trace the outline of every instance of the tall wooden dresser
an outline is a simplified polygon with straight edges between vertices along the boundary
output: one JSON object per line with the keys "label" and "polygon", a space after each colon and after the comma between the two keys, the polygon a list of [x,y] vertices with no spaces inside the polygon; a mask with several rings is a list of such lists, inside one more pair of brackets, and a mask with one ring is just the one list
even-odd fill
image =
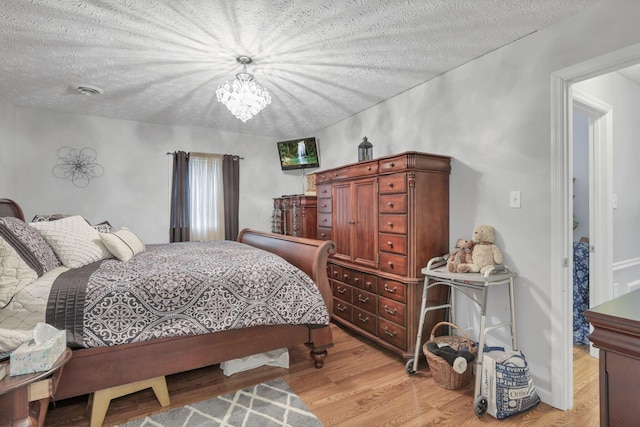
{"label": "tall wooden dresser", "polygon": [[[450,157],[414,152],[407,152],[399,154],[322,171],[316,173],[318,219],[317,238],[336,242],[336,253],[330,258],[328,268],[334,296],[333,320],[408,358],[413,356],[419,319],[423,285],[421,270],[430,258],[448,253],[449,237],[449,189]],[[429,306],[446,302],[448,289],[441,287],[429,291]],[[423,336],[428,336],[434,324],[443,319],[445,313],[433,311],[426,316]]]}
{"label": "tall wooden dresser", "polygon": [[316,196],[306,195],[289,195],[273,199],[272,232],[280,234],[309,238],[316,238],[317,211],[316,208]]}

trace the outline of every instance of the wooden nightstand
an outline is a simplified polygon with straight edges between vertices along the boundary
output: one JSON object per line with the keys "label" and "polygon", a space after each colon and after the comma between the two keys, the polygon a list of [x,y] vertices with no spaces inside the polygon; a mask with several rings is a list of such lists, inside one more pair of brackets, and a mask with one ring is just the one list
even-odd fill
{"label": "wooden nightstand", "polygon": [[43,426],[49,403],[55,392],[64,366],[71,358],[72,352],[68,347],[49,370],[30,374],[10,376],[10,365],[9,361],[2,363],[8,366],[7,376],[0,381],[0,425],[21,426]]}

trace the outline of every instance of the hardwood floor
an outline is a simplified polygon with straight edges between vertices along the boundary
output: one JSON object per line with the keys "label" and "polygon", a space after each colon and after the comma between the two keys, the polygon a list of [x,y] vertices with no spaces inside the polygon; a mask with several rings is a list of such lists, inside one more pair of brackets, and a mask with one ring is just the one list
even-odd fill
{"label": "hardwood floor", "polygon": [[[290,369],[263,367],[225,377],[217,366],[192,371],[167,377],[171,407],[177,407],[273,379],[282,377],[326,426],[498,426],[599,426],[598,379],[598,361],[589,356],[587,347],[574,347],[574,408],[568,411],[560,411],[543,403],[529,412],[503,420],[497,420],[488,415],[478,419],[473,412],[473,384],[456,391],[446,390],[435,384],[423,361],[419,366],[417,374],[410,377],[404,371],[404,361],[395,355],[333,324],[335,348],[331,349],[322,370],[313,368],[305,346],[290,348]],[[150,389],[111,401],[104,425],[110,426],[166,409],[161,408]],[[50,408],[45,422],[45,426],[88,426],[87,397],[59,402]]]}

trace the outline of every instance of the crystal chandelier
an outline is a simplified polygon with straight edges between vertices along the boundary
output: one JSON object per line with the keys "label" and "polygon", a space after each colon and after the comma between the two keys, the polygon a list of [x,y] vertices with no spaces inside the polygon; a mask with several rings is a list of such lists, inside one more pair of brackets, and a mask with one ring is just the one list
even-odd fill
{"label": "crystal chandelier", "polygon": [[271,98],[268,92],[262,87],[256,83],[253,76],[247,72],[247,64],[252,63],[252,58],[245,56],[239,56],[235,60],[243,66],[243,71],[237,74],[235,79],[226,81],[224,84],[219,85],[216,91],[217,100],[225,105],[236,117],[244,122],[250,119],[264,108],[271,103]]}

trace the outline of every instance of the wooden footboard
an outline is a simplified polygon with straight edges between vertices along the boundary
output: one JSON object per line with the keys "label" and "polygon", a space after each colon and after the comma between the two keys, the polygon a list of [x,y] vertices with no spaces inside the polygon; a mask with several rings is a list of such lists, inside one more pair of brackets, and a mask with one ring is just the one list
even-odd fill
{"label": "wooden footboard", "polygon": [[332,313],[333,298],[328,279],[327,262],[329,255],[335,252],[335,245],[333,241],[323,241],[262,232],[247,229],[243,229],[239,234],[238,241],[277,254],[309,275],[319,288],[328,310]]}
{"label": "wooden footboard", "polygon": [[[224,361],[294,345],[306,344],[311,350],[311,356],[316,367],[321,368],[328,348],[333,346],[330,327],[312,328],[302,325],[279,325],[275,326],[262,326],[201,335],[158,339],[146,342],[98,348],[74,350],[72,358],[66,366],[56,393],[56,399],[63,399],[133,382],[199,368],[220,363]],[[238,241],[278,254],[309,275],[318,286],[331,314],[332,308],[332,297],[327,274],[327,259],[336,247],[333,243],[260,232],[246,229],[241,231]]]}

